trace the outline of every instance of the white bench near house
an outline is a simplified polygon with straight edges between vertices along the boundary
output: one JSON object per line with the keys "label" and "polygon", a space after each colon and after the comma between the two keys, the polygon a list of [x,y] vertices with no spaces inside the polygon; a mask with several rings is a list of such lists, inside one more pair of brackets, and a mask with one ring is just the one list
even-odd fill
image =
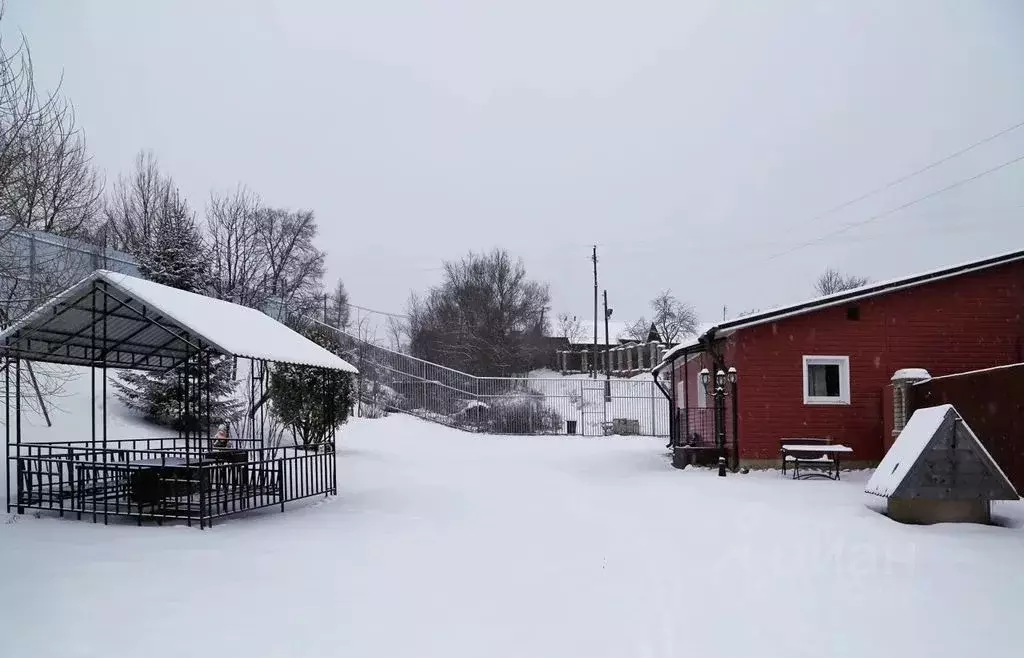
{"label": "white bench near house", "polygon": [[[785,438],[780,440],[780,452],[782,460],[782,474],[786,474],[788,466],[792,467],[793,479],[806,479],[812,477],[824,477],[835,480],[840,480],[840,456],[854,452],[851,447],[840,444],[832,444],[831,439],[814,437],[803,438]],[[801,474],[801,466],[805,470]]]}

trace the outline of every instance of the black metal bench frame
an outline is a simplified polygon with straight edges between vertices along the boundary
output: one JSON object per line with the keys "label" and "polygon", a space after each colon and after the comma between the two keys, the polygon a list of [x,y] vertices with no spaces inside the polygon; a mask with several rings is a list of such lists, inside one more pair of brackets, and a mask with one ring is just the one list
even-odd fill
{"label": "black metal bench frame", "polygon": [[[781,472],[784,476],[787,471],[787,464],[792,464],[793,479],[807,479],[813,477],[823,477],[834,480],[839,480],[840,463],[839,454],[821,451],[814,451],[815,446],[826,446],[833,445],[832,438],[809,437],[789,438],[780,439]],[[783,448],[782,445],[794,445],[807,446],[807,451],[789,451]],[[800,473],[801,465],[806,469],[815,469],[811,472]],[[825,473],[821,472],[821,466],[825,466]]]}

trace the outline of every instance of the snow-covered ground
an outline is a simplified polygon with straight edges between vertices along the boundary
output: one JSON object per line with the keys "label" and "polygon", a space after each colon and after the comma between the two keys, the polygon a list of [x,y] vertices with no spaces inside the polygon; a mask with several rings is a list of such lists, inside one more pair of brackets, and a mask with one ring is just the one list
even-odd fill
{"label": "snow-covered ground", "polygon": [[1018,619],[1024,600],[1024,505],[1000,504],[995,511],[1011,527],[901,526],[869,509],[863,489],[867,473],[849,473],[843,481],[792,481],[772,472],[718,478],[711,471],[670,469],[660,439],[620,438],[488,437],[466,434],[399,415],[383,420],[354,420],[342,431],[338,496],[322,503],[226,521],[207,531],[177,527],[105,526],[71,520],[11,516],[0,528],[0,656],[63,657],[304,656],[528,657],[727,656],[733,657],[1020,656]]}

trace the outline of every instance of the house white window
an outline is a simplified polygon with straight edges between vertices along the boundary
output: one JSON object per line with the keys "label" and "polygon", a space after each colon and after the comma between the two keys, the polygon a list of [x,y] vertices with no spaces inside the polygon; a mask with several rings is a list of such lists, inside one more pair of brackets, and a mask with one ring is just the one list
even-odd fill
{"label": "house white window", "polygon": [[703,383],[701,381],[699,371],[694,376],[694,381],[691,385],[695,387],[696,393],[696,407],[702,409],[707,407],[707,393]]}
{"label": "house white window", "polygon": [[850,404],[850,390],[849,357],[845,356],[803,356],[803,392],[804,404],[811,405],[843,405]]}

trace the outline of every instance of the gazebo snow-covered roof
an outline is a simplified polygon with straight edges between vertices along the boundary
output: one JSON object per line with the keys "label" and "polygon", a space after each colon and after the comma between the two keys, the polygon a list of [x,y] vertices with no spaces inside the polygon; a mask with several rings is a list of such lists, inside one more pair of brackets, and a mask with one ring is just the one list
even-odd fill
{"label": "gazebo snow-covered roof", "polygon": [[272,362],[294,364],[354,373],[356,368],[341,358],[258,310],[110,271],[98,270],[53,298],[0,333],[0,348],[12,357],[63,364],[144,370],[166,370],[196,354],[199,346],[220,354]]}

